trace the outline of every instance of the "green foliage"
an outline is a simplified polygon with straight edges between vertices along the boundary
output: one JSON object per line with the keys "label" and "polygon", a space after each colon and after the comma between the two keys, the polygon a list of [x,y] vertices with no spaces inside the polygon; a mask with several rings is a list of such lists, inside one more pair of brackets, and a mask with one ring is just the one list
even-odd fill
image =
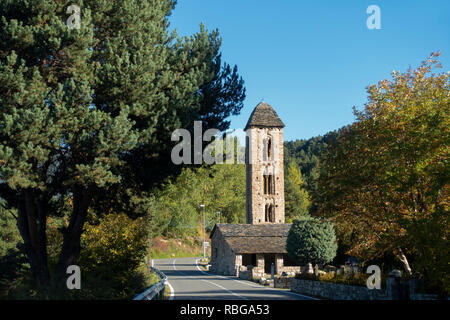
{"label": "green foliage", "polygon": [[334,131],[321,136],[313,137],[306,140],[302,140],[288,141],[284,143],[284,158],[285,168],[288,168],[291,163],[295,163],[301,171],[301,175],[305,178],[305,188],[310,193],[314,191],[317,187],[317,179],[319,175],[320,158],[326,150],[330,142],[334,140],[337,133]]}
{"label": "green foliage", "polygon": [[300,171],[295,163],[291,162],[287,169],[287,174],[285,177],[285,210],[286,222],[291,223],[295,219],[299,218],[303,216],[309,215],[310,202],[310,198],[308,192],[304,188],[304,183]]}
{"label": "green foliage", "polygon": [[335,234],[333,225],[329,222],[313,217],[305,217],[299,220],[294,220],[293,224],[288,234],[286,249],[290,258],[302,264],[308,263],[310,262],[314,264],[324,264],[332,261],[336,254],[337,247]]}
{"label": "green foliage", "polygon": [[194,237],[198,234],[202,235],[203,215],[203,209],[200,208],[200,204],[205,204],[205,222],[207,230],[211,230],[214,225],[219,222],[219,213],[221,223],[245,223],[245,201],[246,188],[245,165],[236,163],[231,165],[225,163],[225,155],[231,155],[231,151],[236,159],[243,154],[243,149],[236,138],[228,138],[223,140],[214,140],[211,144],[209,150],[214,157],[216,143],[221,142],[224,156],[224,163],[207,166],[183,168],[180,175],[174,179],[170,179],[160,188],[153,191],[152,198],[152,215],[161,221],[161,227],[158,232],[153,233],[154,237],[162,234],[167,237],[184,238]]}
{"label": "green foliage", "polygon": [[7,255],[8,251],[17,249],[17,244],[21,241],[21,237],[19,231],[17,227],[17,222],[16,217],[17,213],[15,209],[7,208],[6,203],[0,199],[0,257]]}
{"label": "green foliage", "polygon": [[155,193],[155,210],[159,215],[167,217],[167,223],[165,233],[166,236],[178,237],[193,236],[197,234],[202,223],[203,212],[199,205],[205,203],[206,226],[210,228],[215,224],[219,222],[217,212],[220,212],[221,223],[245,223],[245,165],[235,165],[217,164],[210,167],[192,168],[183,169],[182,173],[173,181],[168,183],[159,191]]}
{"label": "green foliage", "polygon": [[[47,287],[50,281],[45,252],[46,223],[48,216],[62,216],[64,201],[53,200],[71,198],[73,202],[70,211],[72,223],[62,226],[65,236],[60,256],[56,279],[60,284],[67,265],[76,263],[79,253],[80,236],[87,210],[94,207],[93,212],[124,212],[133,216],[149,214],[153,207],[147,198],[149,190],[170,175],[179,173],[170,162],[171,132],[180,127],[189,128],[196,119],[224,129],[228,127],[227,116],[240,113],[245,93],[243,82],[235,69],[221,62],[220,55],[221,40],[218,31],[209,32],[202,25],[196,34],[186,37],[177,37],[176,31],[170,32],[168,18],[177,2],[170,0],[122,0],[116,1],[96,0],[74,1],[81,9],[81,29],[69,29],[66,24],[68,3],[64,1],[0,0],[0,181],[0,196],[18,211],[19,225],[27,254],[32,261],[33,275],[38,286]],[[39,241],[38,245],[32,245],[30,240]]]}
{"label": "green foliage", "polygon": [[422,220],[414,224],[409,230],[410,236],[413,237],[415,248],[415,254],[413,257],[412,268],[420,273],[423,279],[426,279],[428,283],[426,285],[432,293],[439,293],[445,296],[450,296],[450,281],[449,266],[450,248],[449,244],[450,232],[450,215],[441,209],[436,211],[428,220]]}
{"label": "green foliage", "polygon": [[[134,293],[136,289],[136,281],[139,277],[139,267],[143,260],[146,251],[147,241],[147,235],[145,225],[145,219],[141,218],[133,220],[122,214],[111,215],[111,214],[102,218],[98,224],[86,224],[81,243],[82,249],[79,261],[79,265],[82,271],[82,275],[92,280],[96,279],[107,284],[110,290],[114,290],[114,298],[130,298]],[[84,285],[91,290],[89,283]]]}
{"label": "green foliage", "polygon": [[238,115],[243,106],[243,102],[245,99],[245,93],[244,82],[238,73],[237,65],[233,68],[229,65],[225,63],[222,68],[221,59],[221,55],[217,55],[213,63],[214,76],[212,80],[202,85],[200,89],[201,101],[201,105],[198,112],[198,116],[197,120],[201,120],[205,130],[212,128],[222,131],[229,129],[230,121],[224,121],[231,115]]}
{"label": "green foliage", "polygon": [[24,285],[26,281],[23,281],[24,278],[29,278],[30,267],[26,255],[18,249],[10,249],[4,254],[0,256],[0,299],[26,298],[32,290],[31,286]]}
{"label": "green foliage", "polygon": [[[67,290],[56,292],[50,292],[50,295],[43,295],[32,290],[29,270],[15,275],[5,288],[8,293],[8,298],[23,299],[130,299],[150,286],[155,276],[148,274],[143,261],[147,243],[146,217],[133,220],[122,214],[110,214],[99,218],[91,213],[83,234],[81,244],[83,246],[78,264],[81,270],[81,290]],[[51,270],[55,270],[63,239],[58,229],[67,224],[66,217],[60,218],[49,218],[47,233],[48,243],[49,265]],[[21,256],[26,261],[25,256]]]}
{"label": "green foliage", "polygon": [[0,275],[0,299],[10,299],[16,296],[16,293],[22,289],[22,284],[20,280],[22,278],[29,272],[29,264],[25,255],[21,249],[22,247],[21,237],[17,227],[17,222],[15,217],[17,213],[13,208],[8,208],[6,202],[0,199]]}
{"label": "green foliage", "polygon": [[393,71],[392,80],[384,80],[368,87],[369,99],[363,111],[355,111],[358,120],[349,127],[342,130],[321,161],[321,173],[313,200],[319,205],[318,214],[333,218],[340,233],[348,236],[351,253],[367,260],[380,257],[387,253],[398,256],[404,262],[407,255],[415,269],[433,283],[440,283],[441,290],[449,290],[448,279],[443,270],[448,270],[449,261],[448,244],[450,226],[448,217],[449,207],[449,184],[450,174],[448,165],[450,138],[450,86],[448,73],[434,73],[434,69],[441,67],[436,59],[439,54],[434,54],[414,71],[410,69],[403,73]]}
{"label": "green foliage", "polygon": [[[169,238],[167,239],[160,237],[153,239],[151,251],[151,259],[161,259],[179,257],[197,257],[203,255],[203,250],[201,245],[202,239],[202,235],[197,235],[197,237],[188,238],[186,235],[184,239]],[[207,254],[209,254],[210,249],[207,247]]]}

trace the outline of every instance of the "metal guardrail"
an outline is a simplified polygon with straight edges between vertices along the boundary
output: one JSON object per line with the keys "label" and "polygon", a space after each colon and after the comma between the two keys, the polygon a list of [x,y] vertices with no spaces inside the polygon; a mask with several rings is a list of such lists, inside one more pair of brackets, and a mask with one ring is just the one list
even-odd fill
{"label": "metal guardrail", "polygon": [[146,290],[142,293],[136,296],[133,300],[152,300],[158,295],[163,295],[164,293],[167,280],[167,276],[162,272],[158,269],[151,267],[151,270],[157,274],[160,279],[160,281]]}

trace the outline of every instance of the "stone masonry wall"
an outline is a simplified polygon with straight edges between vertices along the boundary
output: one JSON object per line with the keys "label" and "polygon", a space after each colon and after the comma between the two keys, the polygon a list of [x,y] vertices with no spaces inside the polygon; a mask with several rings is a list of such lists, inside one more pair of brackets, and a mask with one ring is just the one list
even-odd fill
{"label": "stone masonry wall", "polygon": [[408,280],[394,277],[390,277],[386,279],[386,289],[379,290],[375,289],[371,290],[366,287],[348,285],[318,281],[298,279],[293,279],[290,287],[292,292],[320,297],[328,299],[339,300],[438,300],[440,299],[449,300],[449,297],[444,298],[440,297],[436,294],[426,294],[416,292],[417,280],[412,278]]}
{"label": "stone masonry wall", "polygon": [[[265,204],[273,204],[275,207],[275,223],[285,223],[284,179],[283,158],[283,130],[280,128],[251,128],[247,130],[248,142],[250,144],[246,146],[248,154],[248,162],[246,168],[246,179],[247,183],[246,188],[247,223],[252,224],[256,224],[265,223]],[[263,176],[265,173],[274,175],[275,189],[275,195],[264,195]],[[264,140],[271,135],[273,148],[273,159],[264,159]]]}
{"label": "stone masonry wall", "polygon": [[219,230],[215,231],[211,240],[211,265],[210,270],[214,273],[226,275],[236,275],[236,269],[235,265],[236,261],[236,256],[234,253],[225,241],[223,236]]}
{"label": "stone masonry wall", "polygon": [[297,279],[293,279],[291,285],[291,291],[294,292],[306,295],[310,295],[335,300],[390,300],[385,290],[369,290],[368,288],[360,286],[355,286],[333,283],[309,280]]}
{"label": "stone masonry wall", "polygon": [[299,266],[284,266],[280,268],[278,274],[282,274],[280,273],[284,272],[289,276],[293,276],[301,272],[301,267]]}
{"label": "stone masonry wall", "polygon": [[291,288],[291,284],[294,279],[293,277],[275,277],[274,282],[274,288],[278,288],[287,289]]}

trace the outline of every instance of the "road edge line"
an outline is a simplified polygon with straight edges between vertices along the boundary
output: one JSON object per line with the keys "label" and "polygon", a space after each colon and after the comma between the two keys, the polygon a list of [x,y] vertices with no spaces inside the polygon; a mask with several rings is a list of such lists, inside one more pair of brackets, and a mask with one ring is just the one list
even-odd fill
{"label": "road edge line", "polygon": [[[269,290],[273,290],[287,294],[300,296],[311,300],[322,300],[317,298],[304,295],[290,291],[286,291],[280,290],[276,288],[270,288],[260,285],[247,283],[243,281],[229,277],[214,274],[214,276],[216,276],[227,279],[233,280],[251,287],[268,289]],[[201,269],[198,265],[199,258],[195,260],[195,261],[197,269],[203,273],[205,274],[212,275],[202,270]]]}

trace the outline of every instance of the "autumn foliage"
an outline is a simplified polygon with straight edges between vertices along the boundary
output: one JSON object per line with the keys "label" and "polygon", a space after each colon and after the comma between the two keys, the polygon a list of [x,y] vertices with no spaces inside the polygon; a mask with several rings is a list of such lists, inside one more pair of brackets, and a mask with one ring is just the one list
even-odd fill
{"label": "autumn foliage", "polygon": [[449,209],[450,190],[449,183],[450,109],[449,73],[432,73],[441,66],[437,59],[440,53],[434,53],[415,70],[410,69],[404,73],[392,72],[392,80],[384,80],[368,87],[368,102],[362,111],[354,110],[358,121],[342,129],[336,141],[330,141],[330,147],[323,159],[321,172],[318,182],[319,186],[314,198],[319,214],[331,218],[338,227],[341,237],[349,242],[350,252],[367,260],[380,257],[387,253],[395,255],[403,262],[406,272],[417,272],[441,288],[450,289],[448,270],[450,253],[448,242],[450,230]]}

